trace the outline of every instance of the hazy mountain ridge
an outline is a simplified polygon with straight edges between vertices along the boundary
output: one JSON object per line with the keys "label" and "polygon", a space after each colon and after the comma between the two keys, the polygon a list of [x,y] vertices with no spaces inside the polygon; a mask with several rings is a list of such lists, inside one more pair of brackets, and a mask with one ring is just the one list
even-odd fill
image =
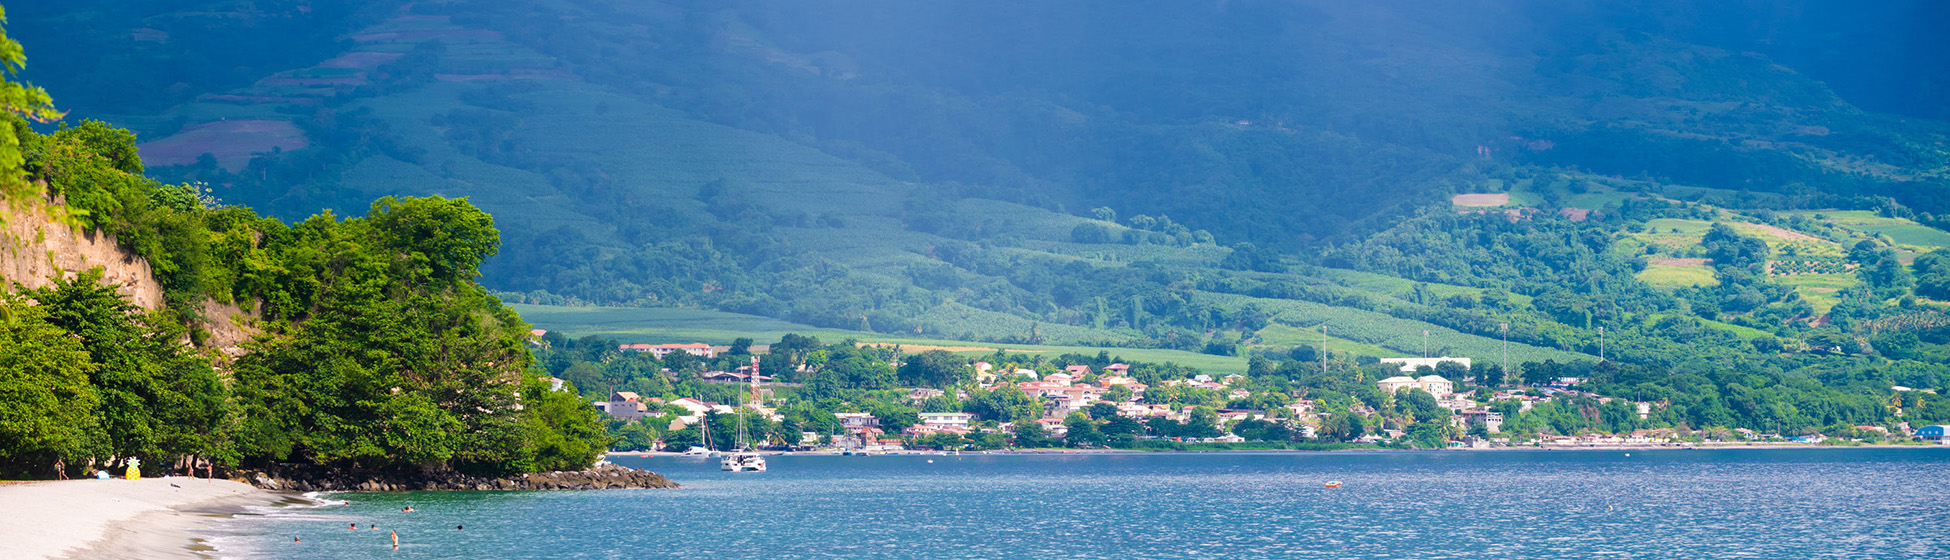
{"label": "hazy mountain ridge", "polygon": [[[1207,347],[1265,343],[1266,321],[1305,329],[1349,319],[1311,305],[1373,313],[1409,322],[1358,340],[1413,353],[1420,330],[1458,328],[1456,348],[1480,348],[1508,321],[1518,341],[1595,353],[1595,323],[1563,324],[1582,303],[1535,310],[1515,279],[1490,270],[1453,278],[1350,260],[1336,264],[1424,280],[1468,284],[1470,298],[1494,288],[1517,300],[1508,308],[1472,308],[1434,299],[1400,305],[1401,288],[1335,287],[1334,269],[1293,268],[1393,229],[1414,229],[1455,211],[1442,201],[1451,193],[1512,191],[1524,207],[1621,213],[1607,204],[1675,196],[1666,182],[1785,191],[1816,206],[1874,204],[1848,194],[1896,194],[1924,209],[1940,189],[1940,125],[1862,113],[1816,82],[1759,56],[1628,32],[1579,37],[1574,26],[1521,37],[1494,28],[1550,25],[1534,5],[1394,11],[1372,6],[1189,7],[1152,13],[1132,9],[1098,22],[1092,7],[1038,6],[1017,12],[882,5],[857,22],[831,6],[760,2],[723,6],[568,1],[527,3],[420,3],[348,31],[314,69],[285,69],[248,87],[150,116],[103,116],[145,132],[211,118],[294,122],[311,147],[270,155],[234,170],[197,163],[156,170],[165,177],[210,181],[222,196],[295,219],[321,206],[355,209],[385,193],[463,195],[498,217],[508,249],[484,267],[489,285],[535,301],[707,306],[826,326],[951,337]],[[1588,255],[1621,272],[1600,283],[1570,282],[1579,291],[1633,284],[1633,256],[1608,258],[1617,223],[1549,225],[1602,239]],[[1539,168],[1545,163],[1655,179],[1633,182]],[[1631,313],[1685,312],[1685,294]],[[295,86],[288,80],[357,74],[357,80]],[[989,24],[987,37],[953,31],[973,22]],[[1730,192],[1708,202],[1737,207]],[[386,59],[360,68],[333,62]]]}

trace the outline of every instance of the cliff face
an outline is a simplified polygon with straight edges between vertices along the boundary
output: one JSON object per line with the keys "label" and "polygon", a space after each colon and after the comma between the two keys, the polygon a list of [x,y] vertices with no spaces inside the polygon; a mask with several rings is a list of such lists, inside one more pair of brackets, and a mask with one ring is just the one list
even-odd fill
{"label": "cliff face", "polygon": [[[144,309],[154,310],[163,307],[163,290],[149,263],[120,244],[111,233],[84,231],[62,222],[59,217],[66,207],[60,200],[46,200],[36,197],[26,200],[0,199],[0,288],[10,288],[15,284],[30,288],[50,286],[57,274],[70,277],[77,272],[98,268],[103,269],[103,283],[114,285],[134,304]],[[252,326],[253,316],[237,306],[206,299],[201,306],[205,330],[210,334],[204,344],[233,359],[243,353],[242,345],[259,332]]]}
{"label": "cliff face", "polygon": [[30,200],[0,200],[0,282],[35,288],[50,285],[56,274],[67,275],[97,267],[104,269],[103,282],[114,285],[135,304],[146,309],[157,309],[163,305],[162,287],[154,278],[150,264],[127,250],[110,234],[79,231],[58,220],[56,213],[65,207],[58,201]]}

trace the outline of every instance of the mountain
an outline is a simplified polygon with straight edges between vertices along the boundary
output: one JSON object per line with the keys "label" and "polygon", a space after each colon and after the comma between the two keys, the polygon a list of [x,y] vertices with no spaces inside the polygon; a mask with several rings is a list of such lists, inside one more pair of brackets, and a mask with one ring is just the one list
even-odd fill
{"label": "mountain", "polygon": [[[1546,2],[1404,6],[1334,3],[930,3],[533,1],[371,3],[170,1],[136,4],[29,2],[10,12],[17,29],[80,34],[74,50],[25,74],[61,99],[76,91],[69,119],[96,118],[136,131],[150,174],[169,182],[206,182],[216,196],[295,221],[323,207],[353,214],[384,195],[463,197],[496,217],[505,248],[483,266],[483,283],[513,303],[707,308],[839,329],[988,342],[1153,347],[1298,359],[1326,331],[1340,352],[1500,356],[1507,336],[1512,362],[1587,363],[1604,358],[1651,370],[1756,371],[1887,394],[1888,386],[1939,387],[1950,347],[1936,288],[1950,154],[1928,57],[1894,60],[1854,30],[1790,40],[1836,13],[1826,3],[1781,10],[1766,2],[1691,9],[1649,3],[1585,6]],[[1914,2],[1869,8],[1860,26],[1941,12]],[[1877,73],[1836,63],[1836,57],[1877,55]],[[1911,32],[1897,42],[1925,46],[1933,39]],[[215,40],[264,48],[209,48]],[[1888,83],[1926,84],[1898,94]]]}

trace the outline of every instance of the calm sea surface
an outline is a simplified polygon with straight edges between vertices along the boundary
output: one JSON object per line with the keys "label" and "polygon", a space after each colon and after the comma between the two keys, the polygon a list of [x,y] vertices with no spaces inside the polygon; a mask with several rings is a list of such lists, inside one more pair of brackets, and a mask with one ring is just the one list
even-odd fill
{"label": "calm sea surface", "polygon": [[[660,471],[686,486],[677,490],[498,493],[350,493],[324,496],[349,504],[273,511],[223,522],[211,542],[223,557],[314,559],[413,558],[526,559],[561,558],[927,558],[1054,559],[1085,558],[1950,558],[1950,449],[1790,450],[1421,452],[1415,453],[1008,455],[832,457],[772,457],[770,473],[717,472],[715,460],[671,458],[620,459],[621,464]],[[396,552],[387,544],[387,530],[398,530],[404,545]],[[1327,480],[1345,481],[1343,488],[1323,488]]]}

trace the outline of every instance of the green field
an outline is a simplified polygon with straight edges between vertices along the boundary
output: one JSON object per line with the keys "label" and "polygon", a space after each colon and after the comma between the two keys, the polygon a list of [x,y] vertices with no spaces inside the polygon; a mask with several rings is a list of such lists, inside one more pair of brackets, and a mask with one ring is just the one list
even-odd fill
{"label": "green field", "polygon": [[1711,286],[1718,285],[1718,281],[1711,269],[1704,266],[1685,266],[1651,265],[1636,275],[1639,280],[1651,286],[1663,288],[1675,288],[1695,286]]}
{"label": "green field", "polygon": [[750,338],[760,344],[772,342],[789,333],[816,336],[829,343],[852,339],[862,342],[900,344],[916,350],[939,346],[970,357],[991,353],[996,349],[1050,356],[1072,353],[1092,355],[1105,351],[1128,360],[1163,363],[1168,362],[1217,373],[1244,373],[1246,358],[1210,355],[1176,350],[1131,348],[1108,348],[1062,345],[1007,345],[892,335],[806,326],[765,317],[695,309],[580,307],[508,304],[537,328],[559,332],[572,338],[594,335],[611,338],[624,343],[672,343],[703,342],[723,345],[741,337]]}
{"label": "green field", "polygon": [[[1276,322],[1260,330],[1256,334],[1266,346],[1275,347],[1316,346],[1323,342],[1318,328],[1302,328]],[[1326,343],[1330,353],[1347,353],[1356,355],[1382,357],[1400,357],[1408,354],[1386,348],[1333,336],[1329,334]]]}

